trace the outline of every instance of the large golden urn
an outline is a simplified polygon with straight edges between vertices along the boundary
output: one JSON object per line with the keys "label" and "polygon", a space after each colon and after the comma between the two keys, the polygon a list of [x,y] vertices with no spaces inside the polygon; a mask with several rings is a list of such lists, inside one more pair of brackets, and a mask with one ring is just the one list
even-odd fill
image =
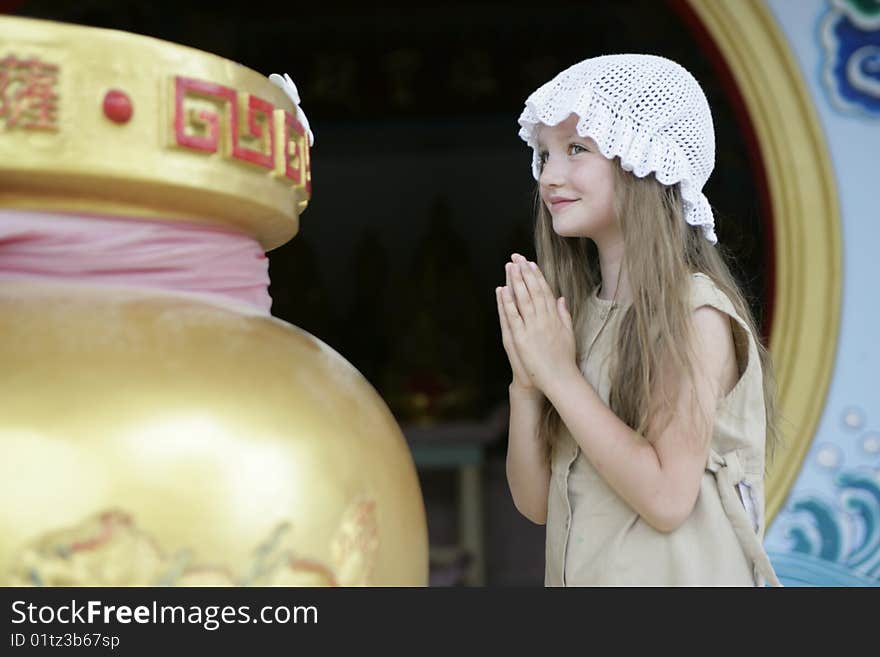
{"label": "large golden urn", "polygon": [[[4,248],[21,238],[21,221],[113,221],[118,225],[182,226],[236,232],[257,242],[261,254],[293,238],[311,193],[310,145],[294,103],[264,76],[228,60],[190,48],[124,32],[0,16],[0,228],[13,217],[20,229],[16,237],[0,238],[0,585],[427,585],[428,555],[424,506],[413,462],[398,425],[378,394],[348,362],[316,337],[245,304],[182,289],[114,284],[112,276],[90,281],[48,272],[29,277],[4,262]],[[273,282],[307,287],[308,280]]]}

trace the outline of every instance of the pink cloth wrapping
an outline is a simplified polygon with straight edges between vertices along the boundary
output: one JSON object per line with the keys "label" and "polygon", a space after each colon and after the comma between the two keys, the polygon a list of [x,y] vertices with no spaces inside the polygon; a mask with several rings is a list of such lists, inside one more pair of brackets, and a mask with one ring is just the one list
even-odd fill
{"label": "pink cloth wrapping", "polygon": [[268,259],[257,241],[245,235],[221,228],[177,222],[48,212],[37,212],[2,209],[0,213],[0,281],[58,281],[118,287],[123,286],[206,295],[218,301],[234,301],[262,314],[270,314]]}

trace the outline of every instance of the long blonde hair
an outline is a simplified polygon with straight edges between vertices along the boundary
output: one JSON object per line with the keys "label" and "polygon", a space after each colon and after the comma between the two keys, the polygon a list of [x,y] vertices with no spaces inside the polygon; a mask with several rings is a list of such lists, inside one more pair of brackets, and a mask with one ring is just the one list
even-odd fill
{"label": "long blonde hair", "polygon": [[[633,298],[619,326],[611,369],[610,408],[629,426],[645,437],[649,428],[660,429],[673,417],[676,385],[658,385],[661,376],[670,383],[693,380],[694,364],[690,347],[690,275],[702,271],[725,293],[754,336],[762,368],[766,423],[766,453],[769,461],[779,441],[774,378],[769,355],[756,328],[752,313],[726,263],[720,247],[711,245],[703,236],[700,228],[688,225],[683,218],[683,208],[678,186],[664,186],[652,174],[641,179],[623,169],[614,159],[614,213],[624,238],[624,263]],[[601,281],[597,248],[590,238],[562,237],[554,232],[549,212],[536,193],[535,243],[539,265],[556,297],[565,296],[577,335],[581,336],[585,302]],[[544,402],[540,432],[549,447],[560,429],[561,419],[549,400]],[[577,340],[577,362],[581,362],[585,345]]]}

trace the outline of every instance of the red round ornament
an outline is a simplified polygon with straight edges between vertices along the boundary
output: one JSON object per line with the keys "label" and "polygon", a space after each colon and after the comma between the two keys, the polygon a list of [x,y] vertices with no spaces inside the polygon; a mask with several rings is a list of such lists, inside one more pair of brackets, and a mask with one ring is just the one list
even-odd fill
{"label": "red round ornament", "polygon": [[125,123],[129,121],[133,113],[133,105],[128,95],[122,91],[113,89],[107,92],[104,98],[103,105],[104,114],[109,119],[117,123]]}

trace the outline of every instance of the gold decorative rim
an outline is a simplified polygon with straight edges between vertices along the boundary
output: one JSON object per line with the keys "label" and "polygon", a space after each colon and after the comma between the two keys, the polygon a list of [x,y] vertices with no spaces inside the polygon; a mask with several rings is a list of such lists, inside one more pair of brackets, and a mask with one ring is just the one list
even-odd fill
{"label": "gold decorative rim", "polygon": [[781,507],[802,466],[824,407],[832,375],[839,330],[842,289],[841,225],[837,192],[824,135],[804,81],[786,40],[764,2],[757,0],[686,0],[713,39],[731,71],[744,100],[765,165],[775,233],[775,267],[776,283],[773,323],[770,334],[770,350],[776,370],[784,442],[769,467],[767,489],[767,521],[769,525]]}
{"label": "gold decorative rim", "polygon": [[309,143],[293,102],[264,75],[223,57],[166,41],[122,31],[18,17],[0,16],[0,206],[24,209],[56,209],[227,225],[256,237],[267,251],[295,236],[300,212],[307,206],[311,193]]}

